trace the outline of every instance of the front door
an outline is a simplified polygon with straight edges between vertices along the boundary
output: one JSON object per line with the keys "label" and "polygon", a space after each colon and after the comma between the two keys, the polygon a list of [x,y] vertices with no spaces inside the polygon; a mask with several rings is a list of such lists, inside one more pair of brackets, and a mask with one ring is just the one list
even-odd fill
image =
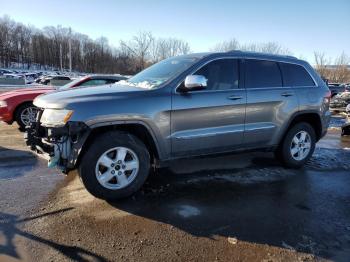
{"label": "front door", "polygon": [[171,119],[171,132],[172,152],[173,156],[195,155],[227,151],[238,148],[242,145],[243,139],[245,114],[246,94],[240,83],[239,68],[239,60],[235,59],[218,59],[208,63],[192,74],[205,76],[207,80],[207,87],[203,90],[192,91],[184,93],[176,92],[173,95]]}

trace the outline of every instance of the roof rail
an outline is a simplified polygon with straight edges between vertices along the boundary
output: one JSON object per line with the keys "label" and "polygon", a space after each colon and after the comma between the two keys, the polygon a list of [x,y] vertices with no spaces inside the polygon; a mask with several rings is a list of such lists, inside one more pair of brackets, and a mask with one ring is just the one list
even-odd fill
{"label": "roof rail", "polygon": [[248,54],[265,55],[274,56],[278,56],[288,58],[295,59],[299,59],[296,57],[291,55],[287,55],[279,54],[268,53],[253,51],[245,51],[237,49],[237,50],[234,49],[232,50],[227,51],[227,53],[234,53],[232,52],[242,53],[244,52]]}
{"label": "roof rail", "polygon": [[237,49],[234,49],[226,51],[227,53],[234,52],[242,52],[242,50]]}

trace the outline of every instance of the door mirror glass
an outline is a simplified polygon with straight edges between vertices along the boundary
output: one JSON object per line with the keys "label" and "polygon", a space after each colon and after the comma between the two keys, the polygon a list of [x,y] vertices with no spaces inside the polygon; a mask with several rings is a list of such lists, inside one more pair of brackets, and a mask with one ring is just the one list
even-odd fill
{"label": "door mirror glass", "polygon": [[205,89],[205,88],[207,85],[207,79],[202,75],[189,75],[185,78],[185,82],[184,84],[185,90],[189,91],[194,90],[198,90]]}

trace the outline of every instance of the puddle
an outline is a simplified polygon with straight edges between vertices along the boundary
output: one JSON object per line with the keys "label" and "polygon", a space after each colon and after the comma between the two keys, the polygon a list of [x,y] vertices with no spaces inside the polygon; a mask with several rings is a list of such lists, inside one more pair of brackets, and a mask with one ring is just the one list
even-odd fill
{"label": "puddle", "polygon": [[343,116],[332,116],[330,122],[329,127],[332,128],[339,128],[346,122],[346,118]]}
{"label": "puddle", "polygon": [[177,213],[182,217],[186,218],[190,218],[191,217],[200,215],[201,212],[200,211],[198,208],[190,205],[180,205],[177,209]]}
{"label": "puddle", "polygon": [[340,169],[345,170],[350,170],[350,154],[349,150],[339,149],[317,148],[316,148],[311,159],[310,160],[306,165],[307,169],[308,168],[312,169],[329,170],[327,171]]}

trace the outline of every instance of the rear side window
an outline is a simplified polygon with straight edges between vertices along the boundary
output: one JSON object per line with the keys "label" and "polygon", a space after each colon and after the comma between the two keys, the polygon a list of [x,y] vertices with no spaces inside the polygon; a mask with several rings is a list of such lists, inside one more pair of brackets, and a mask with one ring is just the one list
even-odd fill
{"label": "rear side window", "polygon": [[280,63],[281,68],[283,76],[284,84],[286,86],[297,86],[295,87],[302,86],[315,86],[315,84],[308,72],[305,69],[305,68],[299,65],[284,63]]}
{"label": "rear side window", "polygon": [[249,59],[245,61],[245,84],[247,88],[253,88],[276,87],[282,87],[282,82],[281,73],[279,67],[277,63],[272,61],[260,60]]}

